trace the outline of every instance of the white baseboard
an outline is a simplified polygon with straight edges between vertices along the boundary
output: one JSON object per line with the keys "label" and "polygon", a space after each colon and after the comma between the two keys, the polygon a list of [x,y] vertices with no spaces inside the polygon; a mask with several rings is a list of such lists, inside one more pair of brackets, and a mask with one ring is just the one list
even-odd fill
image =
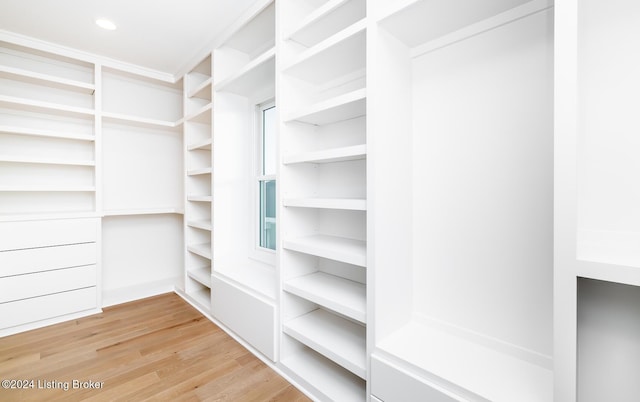
{"label": "white baseboard", "polygon": [[103,288],[102,302],[104,307],[120,304],[165,293],[173,292],[180,278],[178,277],[157,281],[144,283],[128,287],[108,290]]}

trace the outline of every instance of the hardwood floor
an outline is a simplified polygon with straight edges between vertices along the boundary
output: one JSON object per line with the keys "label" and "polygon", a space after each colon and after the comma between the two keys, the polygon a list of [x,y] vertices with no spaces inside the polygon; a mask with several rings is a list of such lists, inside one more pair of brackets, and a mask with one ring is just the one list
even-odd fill
{"label": "hardwood floor", "polygon": [[[0,380],[32,380],[25,389],[0,389],[0,401],[132,401],[147,400],[170,401],[309,401],[309,399],[178,296],[174,294],[166,294],[103,309],[104,313],[0,339]],[[101,388],[73,388],[93,385]]]}

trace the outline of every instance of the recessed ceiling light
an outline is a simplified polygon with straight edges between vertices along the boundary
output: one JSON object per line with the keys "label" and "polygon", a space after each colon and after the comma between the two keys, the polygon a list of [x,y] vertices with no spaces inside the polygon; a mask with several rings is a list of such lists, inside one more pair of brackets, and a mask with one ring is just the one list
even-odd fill
{"label": "recessed ceiling light", "polygon": [[106,19],[98,19],[94,22],[100,27],[107,30],[114,30],[118,27],[111,21]]}

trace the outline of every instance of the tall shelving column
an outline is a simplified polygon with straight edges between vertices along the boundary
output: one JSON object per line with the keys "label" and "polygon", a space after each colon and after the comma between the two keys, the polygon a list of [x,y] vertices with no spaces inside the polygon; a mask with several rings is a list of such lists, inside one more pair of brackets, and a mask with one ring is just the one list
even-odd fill
{"label": "tall shelving column", "polygon": [[280,114],[281,185],[280,190],[281,281],[283,290],[281,308],[283,334],[281,340],[281,365],[284,371],[321,400],[365,400],[368,375],[367,332],[367,194],[366,69],[366,3],[359,0],[305,1],[282,0],[279,4],[279,59],[278,67]]}
{"label": "tall shelving column", "polygon": [[13,43],[9,39],[0,42],[0,252],[0,286],[3,290],[0,299],[0,336],[6,335],[98,312],[101,306],[100,283],[100,221],[96,212],[98,177],[96,102],[94,94],[97,90],[99,70],[93,63]]}
{"label": "tall shelving column", "polygon": [[212,222],[212,66],[212,57],[210,53],[206,58],[196,65],[184,78],[184,112],[185,116],[183,126],[184,132],[185,200],[184,238],[185,244],[185,294],[207,312],[211,310]]}
{"label": "tall shelving column", "polygon": [[101,98],[102,192],[104,285],[105,304],[114,304],[171,290],[183,279],[183,240],[182,236],[183,182],[183,144],[182,140],[183,96],[182,81],[174,82],[173,78],[103,66],[101,73]]}
{"label": "tall shelving column", "polygon": [[276,251],[258,249],[256,219],[258,215],[257,202],[257,143],[258,105],[275,101],[275,4],[273,0],[259,0],[227,30],[213,54],[214,143],[213,156],[214,163],[213,194],[213,238],[212,315],[258,352],[272,360],[276,360],[276,308],[277,304]]}
{"label": "tall shelving column", "polygon": [[554,78],[552,71],[554,43],[552,1],[520,0],[479,2],[464,0],[437,2],[426,0],[394,1],[370,0],[369,49],[369,151],[376,173],[370,183],[371,258],[375,266],[373,280],[369,285],[374,299],[371,364],[371,398],[387,402],[410,400],[552,401],[554,360],[553,317],[553,155],[553,110]]}

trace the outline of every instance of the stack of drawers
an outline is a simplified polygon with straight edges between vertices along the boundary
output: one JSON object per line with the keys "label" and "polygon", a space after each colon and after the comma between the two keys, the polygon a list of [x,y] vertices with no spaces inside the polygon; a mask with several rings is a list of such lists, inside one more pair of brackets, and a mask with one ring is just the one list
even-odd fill
{"label": "stack of drawers", "polygon": [[100,223],[98,218],[85,218],[81,219],[64,219],[0,223],[0,334],[18,332],[16,327],[39,322],[63,317],[71,314],[85,312],[89,313],[98,308],[97,278],[98,246]]}

